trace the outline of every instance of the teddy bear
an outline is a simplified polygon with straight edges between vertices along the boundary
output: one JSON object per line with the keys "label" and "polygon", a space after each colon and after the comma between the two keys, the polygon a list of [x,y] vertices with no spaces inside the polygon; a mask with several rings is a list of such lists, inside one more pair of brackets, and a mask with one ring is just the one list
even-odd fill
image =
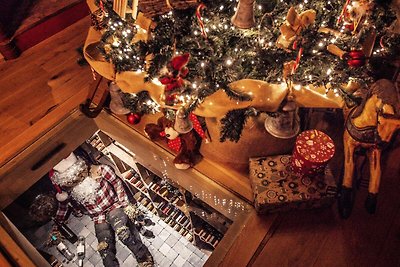
{"label": "teddy bear", "polygon": [[199,151],[201,140],[200,138],[202,134],[195,130],[195,128],[187,133],[181,134],[177,132],[174,128],[174,122],[170,120],[163,116],[157,120],[157,124],[152,123],[145,125],[145,131],[149,138],[153,141],[159,141],[163,140],[167,141],[168,147],[177,153],[177,154],[173,162],[176,168],[184,170],[194,166],[202,157]]}

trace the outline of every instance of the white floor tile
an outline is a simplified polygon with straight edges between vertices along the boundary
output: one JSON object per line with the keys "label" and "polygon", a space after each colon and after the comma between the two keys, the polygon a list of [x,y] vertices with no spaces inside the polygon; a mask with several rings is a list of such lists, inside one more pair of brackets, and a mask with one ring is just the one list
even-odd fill
{"label": "white floor tile", "polygon": [[193,252],[189,249],[186,247],[184,247],[180,252],[179,250],[179,255],[185,259],[186,260],[188,260],[190,256]]}
{"label": "white floor tile", "polygon": [[160,261],[160,266],[163,267],[169,267],[172,263],[172,261],[167,258],[163,258],[165,259],[161,262]]}
{"label": "white floor tile", "polygon": [[191,254],[188,260],[192,265],[196,267],[200,265],[201,265],[201,258],[197,256],[197,255],[193,253],[194,254]]}
{"label": "white floor tile", "polygon": [[186,260],[179,255],[178,255],[176,259],[175,259],[173,263],[177,266],[180,267],[182,267],[186,261]]}
{"label": "white floor tile", "polygon": [[128,256],[132,254],[132,252],[128,249],[124,247],[122,247],[118,250],[117,251],[117,256],[118,260],[122,262],[126,260],[128,257]]}
{"label": "white floor tile", "polygon": [[170,249],[168,254],[165,256],[173,262],[177,257],[178,255],[178,253],[172,249]]}
{"label": "white floor tile", "polygon": [[170,234],[168,230],[167,229],[163,229],[158,236],[158,237],[164,241],[170,236]]}
{"label": "white floor tile", "polygon": [[85,237],[85,238],[91,233],[89,229],[87,227],[83,227],[81,231],[80,231],[78,235],[81,236]]}
{"label": "white floor tile", "polygon": [[165,243],[163,244],[162,244],[159,250],[163,255],[167,256],[169,252],[171,249],[169,245]]}
{"label": "white floor tile", "polygon": [[173,247],[178,241],[178,237],[177,239],[174,235],[170,235],[166,240],[166,243],[171,247]]}

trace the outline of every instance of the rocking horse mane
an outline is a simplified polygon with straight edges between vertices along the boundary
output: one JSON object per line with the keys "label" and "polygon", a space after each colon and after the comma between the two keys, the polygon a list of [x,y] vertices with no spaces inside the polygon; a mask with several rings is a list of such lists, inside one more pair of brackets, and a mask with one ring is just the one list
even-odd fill
{"label": "rocking horse mane", "polygon": [[396,86],[392,81],[385,79],[378,80],[366,89],[366,92],[362,89],[364,92],[361,91],[362,98],[362,102],[356,109],[353,114],[353,118],[360,116],[364,109],[367,101],[371,96],[375,95],[382,100],[382,104],[386,104],[393,107],[395,112],[394,116],[400,116],[399,105],[399,100]]}
{"label": "rocking horse mane", "polygon": [[396,113],[398,113],[397,107],[399,103],[398,95],[395,84],[392,81],[384,79],[382,79],[377,81],[371,86],[372,94],[376,94],[378,98],[382,100],[383,104],[387,104],[392,106],[396,109]]}

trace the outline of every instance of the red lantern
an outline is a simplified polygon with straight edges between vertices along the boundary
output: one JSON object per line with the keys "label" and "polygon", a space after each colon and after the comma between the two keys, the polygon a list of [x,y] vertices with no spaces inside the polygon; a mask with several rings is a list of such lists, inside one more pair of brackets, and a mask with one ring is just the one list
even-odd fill
{"label": "red lantern", "polygon": [[362,50],[353,50],[349,52],[348,52],[345,57],[347,60],[347,64],[351,67],[360,67],[366,64],[366,58]]}
{"label": "red lantern", "polygon": [[127,120],[129,123],[134,125],[139,123],[141,119],[141,116],[139,114],[133,113],[131,113],[127,115]]}

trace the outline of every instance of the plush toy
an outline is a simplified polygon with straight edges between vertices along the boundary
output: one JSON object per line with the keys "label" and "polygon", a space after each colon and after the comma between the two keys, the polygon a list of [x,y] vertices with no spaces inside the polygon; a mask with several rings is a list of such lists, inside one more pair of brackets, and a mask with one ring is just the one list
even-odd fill
{"label": "plush toy", "polygon": [[200,128],[194,126],[193,130],[183,134],[178,133],[174,128],[174,122],[164,117],[160,117],[157,122],[157,124],[152,123],[145,125],[145,131],[146,133],[152,141],[159,141],[164,140],[168,142],[168,147],[177,153],[177,154],[173,162],[177,169],[187,169],[191,167],[202,158],[199,149],[200,144],[198,136],[195,135],[199,134],[201,138],[204,133],[201,129],[201,131],[196,130]]}

